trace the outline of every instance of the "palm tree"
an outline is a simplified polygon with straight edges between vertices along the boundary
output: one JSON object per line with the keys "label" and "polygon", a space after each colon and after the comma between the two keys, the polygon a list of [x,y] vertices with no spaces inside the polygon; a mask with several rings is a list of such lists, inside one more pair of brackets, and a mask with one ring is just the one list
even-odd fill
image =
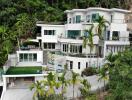
{"label": "palm tree", "polygon": [[[83,47],[86,48],[87,44],[89,45],[90,49],[90,56],[91,54],[91,52],[94,46],[93,41],[93,39],[94,35],[92,31],[94,26],[92,25],[90,29],[89,30],[85,30],[85,33],[87,33],[87,36],[84,36],[83,39]],[[89,64],[91,67],[91,56],[90,58],[90,64]]]}
{"label": "palm tree", "polygon": [[51,95],[55,93],[55,91],[54,87],[56,86],[56,82],[55,75],[54,75],[50,72],[47,77],[47,80],[45,80],[44,79],[43,84],[48,87],[46,94],[46,96],[47,96]]}
{"label": "palm tree", "polygon": [[74,92],[75,86],[79,81],[79,74],[76,73],[72,71],[72,77],[71,82],[73,86],[73,100],[74,98]]}
{"label": "palm tree", "polygon": [[109,77],[109,75],[112,71],[112,70],[114,67],[116,63],[117,65],[118,61],[117,59],[120,57],[120,53],[116,54],[110,53],[109,55],[105,57],[105,60],[106,62],[101,69],[100,71],[99,69],[99,74],[100,76],[99,80],[102,79],[104,80],[104,92],[105,90],[105,81],[108,81]]}
{"label": "palm tree", "polygon": [[89,91],[91,86],[90,85],[86,79],[82,80],[84,81],[81,81],[82,86],[83,85],[80,89],[81,94],[85,99],[88,95],[89,97]]}
{"label": "palm tree", "polygon": [[[110,23],[106,20],[105,20],[103,16],[99,16],[97,20],[96,18],[96,22],[98,23],[97,28],[97,34],[96,34],[99,38],[99,43],[101,39],[102,40],[103,40],[104,32],[105,30],[106,32],[106,24],[108,24]],[[99,46],[98,44],[97,51],[97,66],[98,68],[98,64],[99,52]]]}
{"label": "palm tree", "polygon": [[56,75],[54,75],[50,72],[47,77],[47,79],[42,81],[43,85],[47,87],[48,89],[46,91],[46,97],[47,97],[51,96],[55,94],[55,89],[58,89],[61,85],[61,84],[58,80],[57,82]]}
{"label": "palm tree", "polygon": [[33,95],[33,100],[35,100],[36,96],[38,99],[39,100],[43,100],[44,98],[43,99],[44,95],[45,91],[44,92],[44,87],[43,87],[41,82],[37,81],[38,82],[33,83],[30,88],[30,90],[36,89],[35,90],[35,91]]}
{"label": "palm tree", "polygon": [[59,76],[59,80],[61,83],[62,87],[61,91],[62,95],[63,98],[63,95],[65,92],[67,85],[71,83],[69,83],[70,81],[65,79],[65,73],[66,75],[65,71],[61,76],[60,78]]}

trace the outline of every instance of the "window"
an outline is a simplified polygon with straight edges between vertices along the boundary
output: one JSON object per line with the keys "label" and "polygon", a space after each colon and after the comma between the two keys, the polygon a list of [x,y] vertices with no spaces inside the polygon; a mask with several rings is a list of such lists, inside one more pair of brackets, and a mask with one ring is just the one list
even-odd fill
{"label": "window", "polygon": [[33,56],[33,61],[37,61],[37,54],[34,53]]}
{"label": "window", "polygon": [[63,52],[68,52],[68,44],[63,44]]}
{"label": "window", "polygon": [[44,49],[55,49],[55,43],[44,43]]}
{"label": "window", "polygon": [[32,54],[29,54],[29,61],[32,61]]}
{"label": "window", "polygon": [[88,68],[88,62],[86,62],[86,68]]}
{"label": "window", "polygon": [[73,23],[75,23],[75,17],[73,17]]}
{"label": "window", "polygon": [[94,13],[96,14],[92,14],[92,22],[95,22],[99,17],[99,13]]}
{"label": "window", "polygon": [[69,23],[71,23],[71,18],[69,18]]}
{"label": "window", "polygon": [[113,16],[113,15],[111,15],[111,22],[112,24]]}
{"label": "window", "polygon": [[78,62],[78,69],[80,69],[80,62]]}
{"label": "window", "polygon": [[29,62],[33,61],[37,61],[37,53],[28,53],[30,54],[26,53],[22,53],[20,54],[19,55],[19,61],[22,62],[28,62],[29,60]]}
{"label": "window", "polygon": [[44,49],[47,49],[47,43],[44,43]]}
{"label": "window", "polygon": [[24,54],[24,61],[28,61],[28,54]]}
{"label": "window", "polygon": [[19,54],[19,61],[22,62],[23,60],[23,54]]}
{"label": "window", "polygon": [[44,30],[44,35],[55,35],[55,30]]}
{"label": "window", "polygon": [[82,53],[82,46],[80,45],[75,45],[71,44],[70,47],[70,53]]}
{"label": "window", "polygon": [[113,31],[112,38],[112,40],[119,40],[119,31]]}
{"label": "window", "polygon": [[87,15],[86,18],[86,22],[90,22],[90,15]]}
{"label": "window", "polygon": [[109,40],[110,38],[110,31],[107,31],[106,36],[106,40]]}
{"label": "window", "polygon": [[80,23],[81,21],[81,17],[82,16],[78,15],[76,17],[76,23]]}
{"label": "window", "polygon": [[68,30],[68,31],[67,37],[70,38],[75,39],[80,37],[81,31],[82,30]]}
{"label": "window", "polygon": [[38,25],[36,30],[37,32],[35,33],[41,33],[41,27],[39,26]]}
{"label": "window", "polygon": [[73,69],[73,61],[70,61],[70,69]]}

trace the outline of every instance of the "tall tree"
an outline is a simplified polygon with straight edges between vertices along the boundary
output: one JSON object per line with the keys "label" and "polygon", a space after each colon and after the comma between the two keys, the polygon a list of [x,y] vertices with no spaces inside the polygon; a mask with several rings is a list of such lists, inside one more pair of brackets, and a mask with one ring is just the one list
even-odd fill
{"label": "tall tree", "polygon": [[44,86],[42,86],[42,82],[36,81],[38,82],[33,83],[30,87],[30,91],[31,90],[35,89],[35,91],[33,95],[33,100],[36,100],[36,96],[38,100],[43,100],[44,98],[44,93],[47,91],[44,90]]}
{"label": "tall tree", "polygon": [[[96,34],[99,38],[99,44],[101,40],[102,42],[104,39],[104,34],[106,30],[106,24],[108,24],[110,23],[106,20],[105,20],[103,16],[99,16],[97,20],[96,18],[96,22],[98,23],[97,28],[97,34]],[[100,55],[99,50],[99,46],[98,44],[97,51],[97,58],[98,56],[97,61],[97,66],[98,68],[98,63],[99,53]]]}
{"label": "tall tree", "polygon": [[73,98],[74,100],[74,96],[75,90],[74,92],[75,88],[75,85],[80,81],[79,76],[80,75],[72,71],[72,74],[71,83],[73,86]]}
{"label": "tall tree", "polygon": [[[89,30],[85,30],[84,36],[85,35],[83,38],[83,47],[86,48],[88,43],[89,46],[90,48],[90,56],[91,54],[92,56],[91,51],[92,51],[94,46],[93,41],[94,33],[91,31],[93,31],[93,27],[95,26],[92,25]],[[91,55],[90,57],[90,64],[89,65],[91,66]]]}

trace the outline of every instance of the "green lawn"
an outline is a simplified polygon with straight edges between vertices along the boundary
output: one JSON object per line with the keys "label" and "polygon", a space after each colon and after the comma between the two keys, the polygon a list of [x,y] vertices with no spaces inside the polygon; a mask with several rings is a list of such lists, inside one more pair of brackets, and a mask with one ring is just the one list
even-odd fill
{"label": "green lawn", "polygon": [[31,66],[32,67],[10,67],[6,73],[6,75],[11,75],[24,74],[41,74],[42,72],[42,67],[37,67],[39,66],[35,67]]}

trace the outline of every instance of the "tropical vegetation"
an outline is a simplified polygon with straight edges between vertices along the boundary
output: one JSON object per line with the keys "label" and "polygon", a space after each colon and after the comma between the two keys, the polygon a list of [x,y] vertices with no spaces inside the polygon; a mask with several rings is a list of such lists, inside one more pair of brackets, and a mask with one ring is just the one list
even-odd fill
{"label": "tropical vegetation", "polygon": [[87,76],[96,75],[97,73],[97,69],[92,67],[87,67],[89,68],[86,68],[82,71],[81,76]]}
{"label": "tropical vegetation", "polygon": [[2,66],[5,62],[7,59],[7,55],[12,52],[16,50],[13,49],[17,49],[16,47],[20,46],[22,42],[28,38],[30,38],[35,37],[36,29],[35,25],[36,21],[53,22],[65,22],[66,20],[66,16],[64,13],[65,10],[69,9],[93,7],[102,7],[111,8],[115,7],[122,8],[127,8],[127,10],[130,6],[129,0],[86,0],[0,0],[0,44],[1,42],[0,49],[0,66]]}
{"label": "tropical vegetation", "polygon": [[106,99],[111,100],[131,100],[132,98],[132,84],[131,86],[132,80],[131,81],[132,77],[132,48],[127,49],[126,51],[120,52],[116,54],[111,54],[106,57],[106,64],[104,66],[101,70],[101,77],[109,80],[108,87],[108,97],[107,95]]}

